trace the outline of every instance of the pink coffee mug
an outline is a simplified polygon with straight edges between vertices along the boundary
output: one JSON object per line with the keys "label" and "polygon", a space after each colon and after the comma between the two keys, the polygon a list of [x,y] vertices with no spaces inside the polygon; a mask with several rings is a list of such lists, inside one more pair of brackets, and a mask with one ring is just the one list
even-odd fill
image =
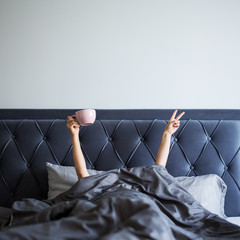
{"label": "pink coffee mug", "polygon": [[78,123],[82,126],[88,126],[93,124],[96,118],[96,111],[93,109],[83,109],[85,110],[80,110],[75,112],[76,119]]}

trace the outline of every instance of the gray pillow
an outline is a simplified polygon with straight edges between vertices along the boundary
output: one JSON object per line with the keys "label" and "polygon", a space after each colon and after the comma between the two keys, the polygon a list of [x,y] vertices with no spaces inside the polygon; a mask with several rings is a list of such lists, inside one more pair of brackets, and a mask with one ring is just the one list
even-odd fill
{"label": "gray pillow", "polygon": [[[206,175],[193,177],[175,177],[185,189],[204,207],[208,210],[218,215],[223,218],[227,218],[224,212],[224,204],[227,187],[223,180],[215,174],[210,174]],[[71,188],[78,180],[76,172],[75,167],[69,166],[63,166],[52,164],[47,162],[48,180],[49,189],[48,194],[48,199],[52,199],[61,193]],[[105,171],[100,171],[88,169],[89,175],[99,174]]]}
{"label": "gray pillow", "polygon": [[[47,162],[46,164],[48,173],[48,183],[49,187],[48,192],[48,199],[50,199],[54,198],[61,193],[68,190],[69,189],[78,181],[78,178],[76,172],[75,167],[69,166],[64,166],[53,164]],[[92,175],[98,174],[103,172],[105,171],[100,171],[89,169],[88,170],[89,174]]]}
{"label": "gray pillow", "polygon": [[176,178],[180,183],[198,202],[205,208],[211,212],[216,214],[223,218],[227,218],[224,212],[224,207],[225,197],[227,189],[227,187],[223,180],[218,176],[214,174],[209,174],[200,176],[182,177],[176,177]]}

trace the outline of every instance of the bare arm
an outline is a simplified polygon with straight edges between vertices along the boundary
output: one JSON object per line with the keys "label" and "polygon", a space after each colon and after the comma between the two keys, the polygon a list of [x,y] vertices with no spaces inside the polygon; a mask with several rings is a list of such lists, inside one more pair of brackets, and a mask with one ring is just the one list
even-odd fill
{"label": "bare arm", "polygon": [[76,171],[78,178],[79,179],[89,176],[89,174],[87,170],[86,165],[85,159],[80,145],[79,136],[79,124],[76,122],[74,117],[72,116],[68,116],[68,119],[67,126],[72,136],[73,153],[73,157]]}
{"label": "bare arm", "polygon": [[161,141],[156,158],[156,160],[155,164],[157,165],[161,165],[165,167],[167,162],[169,153],[171,138],[172,134],[176,132],[180,125],[180,123],[179,119],[183,116],[185,112],[183,112],[180,114],[175,118],[177,111],[178,110],[175,110],[170,119],[167,125],[164,130]]}
{"label": "bare arm", "polygon": [[171,139],[171,135],[164,131],[162,137],[161,141],[156,158],[156,160],[155,164],[157,165],[161,165],[165,167],[166,165],[169,153]]}

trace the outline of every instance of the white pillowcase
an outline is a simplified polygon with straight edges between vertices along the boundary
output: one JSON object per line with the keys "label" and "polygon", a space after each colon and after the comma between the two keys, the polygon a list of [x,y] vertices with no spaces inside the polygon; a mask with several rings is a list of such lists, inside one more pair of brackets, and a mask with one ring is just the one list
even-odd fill
{"label": "white pillowcase", "polygon": [[224,212],[225,194],[226,196],[227,187],[223,180],[218,176],[214,174],[208,174],[206,175],[199,176],[183,177],[176,177],[176,178],[179,182],[197,201],[205,208],[211,212],[216,214],[223,218],[227,218]]}
{"label": "white pillowcase", "polygon": [[[224,204],[227,187],[223,180],[218,176],[214,174],[201,175],[203,176],[189,177],[184,176],[182,177],[175,177],[179,182],[199,203],[205,208],[211,212],[216,214],[223,218],[227,218],[224,212]],[[78,180],[76,172],[75,167],[69,166],[62,166],[46,162],[48,174],[48,185],[49,183],[48,199],[52,199],[61,193],[71,188]],[[105,171],[100,171],[88,169],[89,174],[92,175],[99,174]]]}

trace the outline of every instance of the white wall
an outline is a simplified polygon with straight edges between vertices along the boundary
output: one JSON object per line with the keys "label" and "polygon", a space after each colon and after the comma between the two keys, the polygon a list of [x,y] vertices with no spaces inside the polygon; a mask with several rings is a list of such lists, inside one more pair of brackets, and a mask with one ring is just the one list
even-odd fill
{"label": "white wall", "polygon": [[0,108],[154,108],[240,108],[240,43],[240,0],[98,0],[0,0]]}

